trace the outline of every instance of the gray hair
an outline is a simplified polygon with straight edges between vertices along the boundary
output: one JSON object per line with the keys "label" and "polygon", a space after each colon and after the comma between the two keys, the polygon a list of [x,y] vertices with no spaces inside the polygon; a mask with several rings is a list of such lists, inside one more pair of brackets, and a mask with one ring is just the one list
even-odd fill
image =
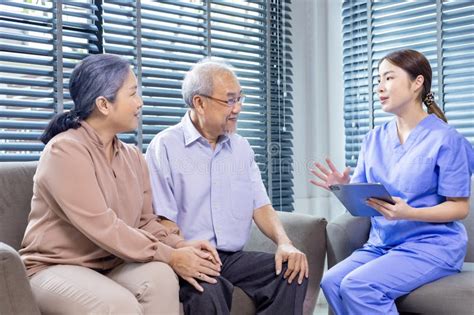
{"label": "gray hair", "polygon": [[222,59],[213,57],[206,57],[194,65],[186,74],[182,84],[182,93],[183,99],[186,105],[193,108],[193,98],[197,95],[212,95],[213,91],[213,78],[216,73],[225,72],[232,74],[236,79],[237,77],[232,67]]}
{"label": "gray hair", "polygon": [[110,54],[98,54],[91,55],[82,60],[75,68],[71,75],[69,86],[70,94],[74,104],[73,111],[82,119],[86,119],[92,112],[95,107],[95,101],[98,97],[102,96],[111,102],[114,102],[118,91],[126,79],[130,70],[130,64],[125,58]]}

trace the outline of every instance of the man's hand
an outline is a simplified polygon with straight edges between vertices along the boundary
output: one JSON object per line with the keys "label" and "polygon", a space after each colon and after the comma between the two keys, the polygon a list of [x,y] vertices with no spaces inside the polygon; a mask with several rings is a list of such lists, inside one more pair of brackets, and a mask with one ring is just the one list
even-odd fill
{"label": "man's hand", "polygon": [[282,267],[283,262],[287,262],[287,270],[284,275],[284,279],[288,279],[288,283],[292,283],[292,282],[298,275],[298,282],[300,285],[303,281],[304,277],[308,278],[309,274],[308,262],[305,254],[300,251],[291,244],[280,244],[277,249],[275,254],[276,272],[277,276],[281,273]]}
{"label": "man's hand", "polygon": [[222,263],[216,249],[207,241],[205,240],[198,240],[188,241],[185,240],[181,241],[176,244],[176,248],[191,247],[195,248],[202,251],[207,252],[210,254],[208,259],[215,264],[222,266]]}
{"label": "man's hand", "polygon": [[180,232],[179,228],[176,223],[163,217],[160,217],[160,219],[159,223],[169,230],[171,231],[178,230],[178,235],[181,235],[181,230]]}

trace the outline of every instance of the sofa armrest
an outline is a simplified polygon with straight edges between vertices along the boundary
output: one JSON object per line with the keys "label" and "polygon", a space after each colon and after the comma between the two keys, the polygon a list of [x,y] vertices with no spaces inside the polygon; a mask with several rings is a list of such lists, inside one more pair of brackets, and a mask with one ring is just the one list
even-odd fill
{"label": "sofa armrest", "polygon": [[11,247],[4,243],[0,242],[0,314],[41,314],[33,297],[29,281],[26,275],[26,271],[18,253]]}
{"label": "sofa armrest", "polygon": [[347,212],[339,216],[329,223],[326,230],[327,232],[327,244],[328,268],[330,268],[347,257],[355,250],[361,247],[367,241],[370,228],[370,219],[366,217],[355,217]]}
{"label": "sofa armrest", "polygon": [[[304,314],[312,314],[314,310],[319,292],[319,286],[323,272],[326,248],[326,237],[325,230],[327,223],[325,219],[312,216],[294,213],[282,212],[277,212],[285,230],[295,247],[305,253],[308,260],[309,268],[309,282],[304,307]],[[274,253],[276,249],[275,244],[261,233],[254,223],[250,239],[244,250],[269,252]]]}

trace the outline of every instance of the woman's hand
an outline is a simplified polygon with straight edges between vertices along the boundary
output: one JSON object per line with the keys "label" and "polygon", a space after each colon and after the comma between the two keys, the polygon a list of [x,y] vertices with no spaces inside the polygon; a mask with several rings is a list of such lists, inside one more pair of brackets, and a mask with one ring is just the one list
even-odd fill
{"label": "woman's hand", "polygon": [[369,198],[366,203],[371,207],[375,209],[381,213],[386,219],[391,220],[408,219],[412,219],[415,215],[416,209],[410,206],[402,199],[398,197],[391,197],[396,203],[393,205],[385,201],[373,198]]}
{"label": "woman's hand", "polygon": [[309,180],[312,184],[320,187],[329,191],[329,186],[336,184],[345,184],[349,183],[350,179],[350,167],[346,167],[342,174],[337,170],[332,161],[328,158],[325,159],[329,167],[329,170],[323,165],[317,162],[314,163],[314,168],[310,168],[310,172],[321,180],[317,180],[319,181],[313,180]]}
{"label": "woman's hand", "polygon": [[202,251],[207,252],[211,254],[208,259],[212,261],[213,263],[217,264],[222,265],[222,263],[216,249],[211,245],[209,241],[203,240],[198,240],[188,241],[184,240],[182,241],[181,241],[176,244],[176,248],[191,247],[195,248]]}
{"label": "woman's hand", "polygon": [[202,251],[193,247],[184,247],[173,250],[169,264],[178,275],[195,287],[198,291],[203,292],[204,290],[197,280],[214,284],[218,280],[212,278],[220,275],[220,265],[212,262],[209,258],[212,256],[209,252]]}

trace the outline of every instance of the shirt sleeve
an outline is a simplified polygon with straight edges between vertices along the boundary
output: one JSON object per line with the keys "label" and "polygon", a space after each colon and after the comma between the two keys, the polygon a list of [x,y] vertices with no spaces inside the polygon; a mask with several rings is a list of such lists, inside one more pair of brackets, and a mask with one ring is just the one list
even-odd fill
{"label": "shirt sleeve", "polygon": [[[172,250],[170,246],[164,244],[152,234],[142,229],[133,228],[118,218],[114,210],[108,207],[97,180],[93,163],[88,151],[79,141],[63,139],[51,144],[38,168],[37,174],[38,178],[37,183],[41,186],[44,193],[49,195],[49,199],[58,204],[51,209],[60,209],[58,214],[68,220],[76,228],[99,247],[126,261],[141,262],[146,262],[154,260],[169,262]],[[158,236],[166,238],[168,232],[164,231]]]}
{"label": "shirt sleeve", "polygon": [[135,146],[137,153],[139,162],[141,166],[142,172],[142,176],[144,183],[144,201],[142,213],[140,220],[140,224],[139,228],[149,232],[159,239],[164,243],[174,248],[179,241],[183,240],[183,238],[179,236],[179,228],[169,229],[160,224],[157,215],[155,215],[153,211],[152,200],[152,193],[148,168],[145,160],[143,156]]}
{"label": "shirt sleeve", "polygon": [[445,137],[438,153],[437,162],[437,166],[439,167],[438,188],[438,194],[447,197],[469,197],[471,190],[471,180],[472,170],[474,163],[474,155],[472,147],[470,144],[462,135],[456,133],[454,134],[449,134]]}
{"label": "shirt sleeve", "polygon": [[152,192],[152,198],[153,208],[156,214],[167,218],[172,221],[177,222],[178,208],[173,192],[173,183],[171,173],[170,164],[166,148],[160,138],[155,138],[149,146],[146,153],[146,161],[149,167]]}
{"label": "shirt sleeve", "polygon": [[369,137],[365,136],[360,149],[358,158],[357,163],[350,181],[352,183],[367,183],[366,171],[365,166],[365,154],[368,138]]}
{"label": "shirt sleeve", "polygon": [[250,146],[247,141],[250,152],[250,178],[254,194],[254,204],[253,208],[256,209],[266,205],[271,204],[271,203],[261,177],[261,173],[259,168],[255,161],[254,152]]}

